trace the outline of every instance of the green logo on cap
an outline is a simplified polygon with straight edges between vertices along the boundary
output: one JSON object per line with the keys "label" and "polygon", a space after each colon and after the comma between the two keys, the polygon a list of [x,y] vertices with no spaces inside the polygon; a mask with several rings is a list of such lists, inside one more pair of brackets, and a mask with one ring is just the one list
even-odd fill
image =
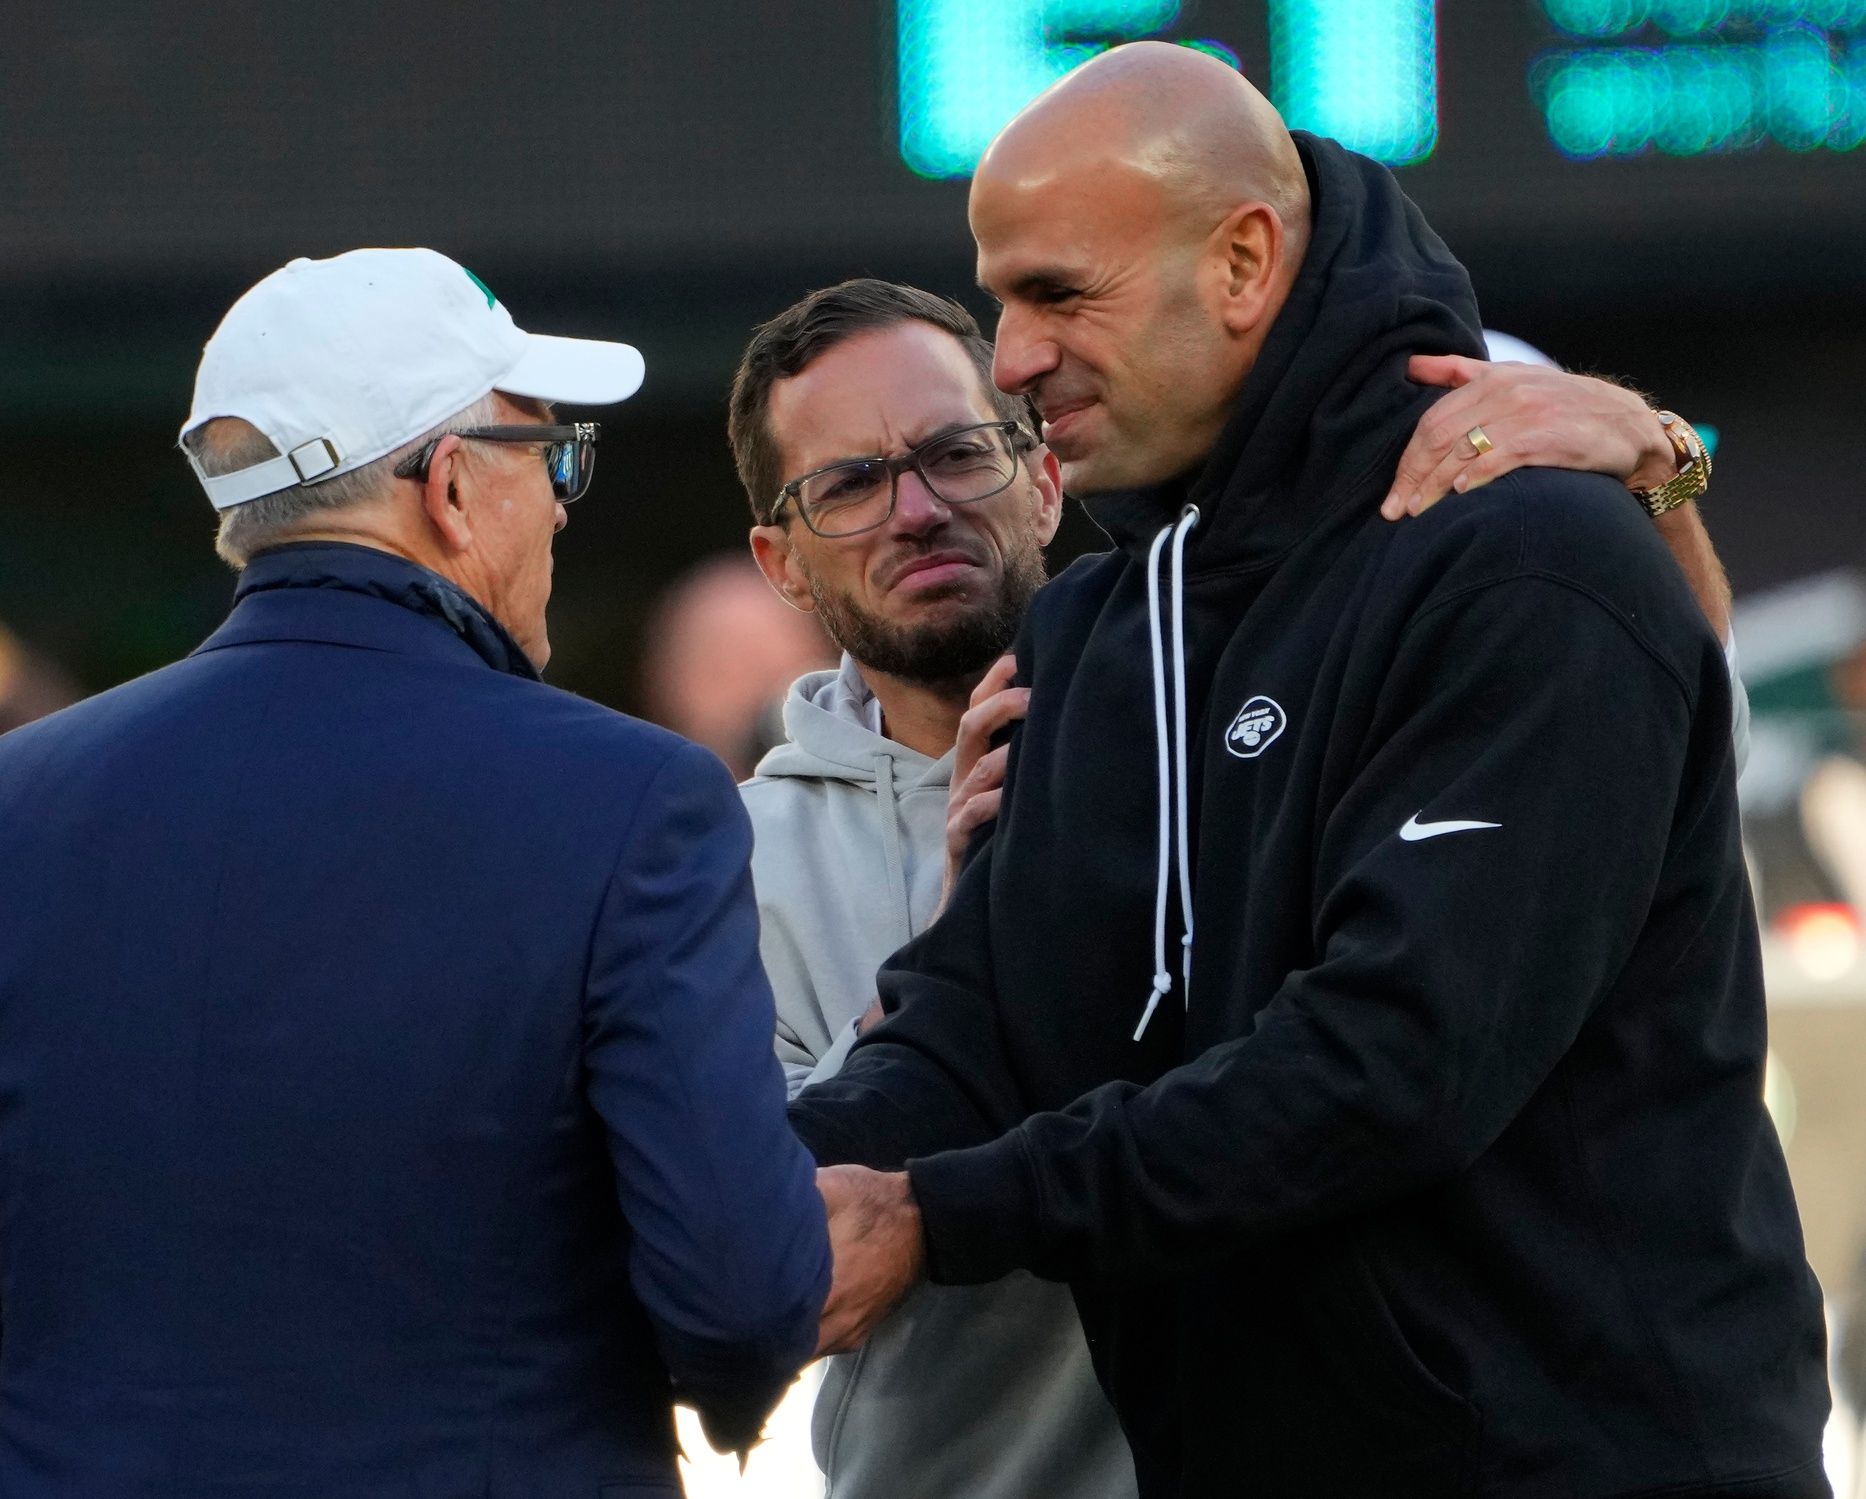
{"label": "green logo on cap", "polygon": [[469,280],[485,295],[489,309],[495,306],[496,299],[493,293],[480,278],[469,269],[462,267]]}

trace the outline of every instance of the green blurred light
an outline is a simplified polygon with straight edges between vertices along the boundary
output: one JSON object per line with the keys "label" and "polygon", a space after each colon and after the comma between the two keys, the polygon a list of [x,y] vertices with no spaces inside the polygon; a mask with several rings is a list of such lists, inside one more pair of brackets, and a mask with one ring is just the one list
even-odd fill
{"label": "green blurred light", "polygon": [[1076,66],[1117,41],[1145,36],[1173,23],[1179,15],[1179,0],[898,0],[898,75],[902,158],[915,173],[931,178],[967,177],[991,139],[1033,97]]}
{"label": "green blurred light", "polygon": [[1606,155],[1613,146],[1618,109],[1596,59],[1583,55],[1554,74],[1544,90],[1543,106],[1550,134],[1558,149],[1571,158],[1590,159]]}
{"label": "green blurred light", "polygon": [[1808,24],[1825,30],[1846,30],[1866,25],[1866,0],[1753,0],[1747,4],[1734,4],[1731,9],[1758,24],[1771,25]]}
{"label": "green blurred light", "polygon": [[1763,72],[1768,134],[1791,150],[1808,151],[1823,145],[1834,122],[1833,70],[1826,36],[1811,28],[1796,26],[1772,31],[1763,45]]}
{"label": "green blurred light", "polygon": [[1333,137],[1346,146],[1394,166],[1416,162],[1430,155],[1437,141],[1436,28],[1434,0],[1270,0],[1270,23],[1272,94],[1289,125]]}
{"label": "green blurred light", "polygon": [[1621,35],[1645,24],[1647,7],[1641,0],[1545,0],[1544,9],[1550,20],[1560,29],[1580,37],[1607,37]]}
{"label": "green blurred light", "polygon": [[1866,38],[1842,49],[1814,27],[1798,24],[1774,28],[1755,41],[1721,41],[1653,47],[1576,48],[1548,54],[1532,69],[1531,86],[1542,107],[1551,140],[1562,153],[1578,160],[1639,154],[1653,149],[1679,157],[1743,149],[1771,140],[1794,151],[1854,149],[1866,141]]}
{"label": "green blurred light", "polygon": [[1712,79],[1716,66],[1705,54],[1705,49],[1680,49],[1664,58],[1664,77],[1657,81],[1656,100],[1662,107],[1654,110],[1651,121],[1652,143],[1663,153],[1678,156],[1698,155],[1721,143],[1721,135],[1715,132],[1711,103]]}
{"label": "green blurred light", "polygon": [[1727,21],[1731,7],[1727,0],[1652,0],[1649,20],[1669,35],[1677,37],[1690,36],[1713,31]]}
{"label": "green blurred light", "polygon": [[1829,147],[1838,150],[1852,150],[1866,142],[1866,39],[1856,38],[1838,70],[1844,106],[1829,137]]}
{"label": "green blurred light", "polygon": [[1809,25],[1832,32],[1866,26],[1866,0],[1543,0],[1543,11],[1557,28],[1576,37],[1601,39],[1628,38],[1650,24],[1675,37],[1703,35],[1730,26],[1765,27]]}

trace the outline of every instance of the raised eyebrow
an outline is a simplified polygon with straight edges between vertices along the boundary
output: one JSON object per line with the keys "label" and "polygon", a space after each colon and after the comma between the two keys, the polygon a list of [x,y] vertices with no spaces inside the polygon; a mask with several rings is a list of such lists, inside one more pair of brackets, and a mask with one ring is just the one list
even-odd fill
{"label": "raised eyebrow", "polygon": [[[990,423],[982,423],[974,418],[951,420],[908,443],[908,450],[912,451],[960,431]],[[826,469],[859,462],[886,462],[888,455],[866,453],[849,455],[833,459],[812,469],[809,474],[820,473]]]}
{"label": "raised eyebrow", "polygon": [[996,424],[993,420],[981,422],[975,418],[949,422],[927,433],[912,444],[912,449],[916,450],[959,432]]}

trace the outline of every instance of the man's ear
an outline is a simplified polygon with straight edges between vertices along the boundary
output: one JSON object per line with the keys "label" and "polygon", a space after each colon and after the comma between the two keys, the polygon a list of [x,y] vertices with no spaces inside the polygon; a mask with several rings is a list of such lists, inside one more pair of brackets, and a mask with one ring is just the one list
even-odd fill
{"label": "man's ear", "polygon": [[1254,331],[1266,315],[1285,243],[1283,223],[1271,205],[1260,202],[1240,204],[1217,228],[1208,242],[1209,260],[1217,272],[1220,319],[1229,332],[1240,335]]}
{"label": "man's ear", "polygon": [[461,553],[470,549],[473,539],[471,520],[462,495],[462,487],[472,482],[464,461],[464,445],[458,436],[448,435],[439,441],[430,459],[422,495],[424,513],[445,546],[452,552]]}
{"label": "man's ear", "polygon": [[1046,547],[1054,537],[1060,524],[1063,504],[1062,480],[1059,462],[1048,448],[1040,446],[1033,455],[1035,459],[1033,476],[1039,499],[1037,530],[1039,544]]}
{"label": "man's ear", "polygon": [[750,545],[755,559],[766,580],[784,601],[802,612],[815,612],[816,605],[806,577],[793,549],[787,526],[778,524],[755,525],[749,533]]}

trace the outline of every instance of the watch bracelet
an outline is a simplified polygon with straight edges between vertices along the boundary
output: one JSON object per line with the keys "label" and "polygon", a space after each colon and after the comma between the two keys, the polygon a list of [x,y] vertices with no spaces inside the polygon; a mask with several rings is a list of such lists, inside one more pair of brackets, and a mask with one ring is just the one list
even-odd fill
{"label": "watch bracelet", "polygon": [[1712,466],[1708,447],[1690,423],[1674,412],[1654,408],[1678,461],[1678,471],[1671,479],[1650,489],[1631,491],[1650,517],[1655,519],[1686,503],[1699,499],[1707,492]]}

